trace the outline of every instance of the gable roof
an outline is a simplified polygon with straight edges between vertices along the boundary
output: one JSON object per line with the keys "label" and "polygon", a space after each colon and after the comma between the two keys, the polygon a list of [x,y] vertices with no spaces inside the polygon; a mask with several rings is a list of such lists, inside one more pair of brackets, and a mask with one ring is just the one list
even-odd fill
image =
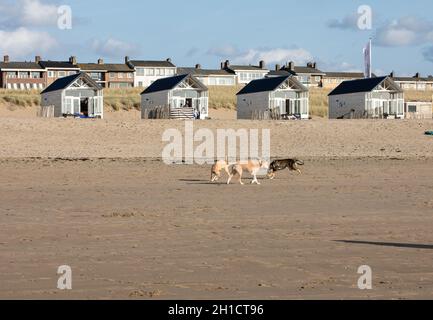
{"label": "gable roof", "polygon": [[83,64],[78,64],[78,66],[81,70],[92,71],[98,71],[117,72],[133,72],[134,70],[127,65],[125,64],[105,64],[89,63],[85,63]]}
{"label": "gable roof", "polygon": [[167,67],[174,68],[176,67],[171,61],[167,60],[158,61],[150,60],[149,61],[143,60],[130,60],[129,62],[132,66],[139,67]]}
{"label": "gable roof", "polygon": [[42,68],[38,63],[32,62],[10,62],[4,63],[6,62],[0,62],[0,69],[16,69],[35,70],[42,70]]}
{"label": "gable roof", "polygon": [[[324,72],[316,68],[307,66],[295,66],[293,71],[297,74],[325,74]],[[284,71],[284,68],[283,69]]]}
{"label": "gable roof", "polygon": [[269,72],[269,69],[263,69],[259,67],[261,66],[245,65],[231,65],[226,68],[229,69],[233,71],[237,70],[250,71],[254,71]]}
{"label": "gable roof", "polygon": [[39,63],[42,67],[43,68],[47,68],[66,69],[78,69],[80,68],[76,65],[75,65],[68,61],[53,61],[47,60],[49,61],[40,61]]}
{"label": "gable roof", "polygon": [[427,77],[393,77],[391,78],[395,81],[408,82],[433,82],[433,77],[431,76]]}
{"label": "gable roof", "polygon": [[205,69],[190,67],[179,67],[178,69],[178,73],[181,74],[192,74],[197,76],[216,75],[231,76],[235,76],[235,74],[233,71],[225,69]]}
{"label": "gable roof", "polygon": [[68,87],[74,82],[80,78],[83,78],[91,84],[94,88],[98,90],[102,90],[103,88],[92,79],[85,73],[81,72],[76,74],[60,78],[55,81],[49,86],[44,90],[41,93],[41,94],[54,91],[66,89]]}
{"label": "gable roof", "polygon": [[151,84],[148,88],[144,90],[141,94],[146,94],[161,91],[170,90],[174,88],[183,81],[189,78],[195,82],[200,88],[202,90],[208,90],[206,86],[205,86],[199,81],[189,74],[182,74],[184,75],[179,75],[172,77],[164,78],[157,80]]}
{"label": "gable roof", "polygon": [[[365,77],[364,73],[360,72],[325,72],[325,77],[329,77],[348,78],[358,78],[362,79]],[[376,77],[376,75],[372,74],[372,77]]]}
{"label": "gable roof", "polygon": [[[343,82],[332,91],[329,96],[335,95],[355,93],[364,92],[370,92],[380,84],[387,79],[391,81],[393,80],[387,76],[382,77],[371,78],[352,80]],[[398,90],[402,91],[401,89]]]}
{"label": "gable roof", "polygon": [[248,84],[239,92],[236,94],[238,95],[254,93],[272,91],[276,90],[279,86],[289,79],[295,83],[297,87],[303,91],[308,91],[308,89],[297,80],[291,76],[284,76],[280,77],[273,77],[260,79],[252,81]]}

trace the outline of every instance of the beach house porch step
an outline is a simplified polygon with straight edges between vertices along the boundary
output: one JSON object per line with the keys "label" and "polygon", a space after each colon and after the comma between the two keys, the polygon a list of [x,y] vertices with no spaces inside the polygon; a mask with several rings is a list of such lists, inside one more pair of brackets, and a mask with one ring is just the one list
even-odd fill
{"label": "beach house porch step", "polygon": [[192,108],[171,108],[170,111],[170,119],[189,120],[194,119],[194,109]]}

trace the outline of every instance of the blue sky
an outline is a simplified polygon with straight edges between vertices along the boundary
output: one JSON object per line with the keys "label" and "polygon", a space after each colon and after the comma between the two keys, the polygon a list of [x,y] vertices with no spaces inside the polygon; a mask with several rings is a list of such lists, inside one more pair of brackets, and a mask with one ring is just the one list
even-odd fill
{"label": "blue sky", "polygon": [[[186,66],[198,63],[205,67],[216,68],[222,60],[228,59],[238,63],[257,63],[259,59],[264,59],[270,67],[293,59],[299,65],[311,60],[317,61],[319,68],[325,71],[341,70],[345,71],[362,70],[362,49],[369,37],[373,37],[373,68],[376,73],[387,73],[393,70],[402,75],[411,75],[419,71],[424,75],[433,74],[433,19],[429,16],[433,9],[432,0],[394,1],[377,0],[364,1],[329,0],[325,2],[314,0],[293,1],[287,0],[189,0],[179,1],[169,0],[149,1],[131,0],[125,1],[103,0],[0,0],[0,55],[9,54],[13,60],[32,59],[37,53],[48,59],[64,59],[75,54],[81,62],[95,61],[101,56],[107,61],[122,61],[125,54],[137,59],[164,59],[170,56],[177,66]],[[373,29],[361,31],[357,26],[357,10],[360,5],[370,5],[373,13]],[[57,26],[58,5],[69,5],[72,9],[72,20],[73,26],[71,30],[59,30]]]}

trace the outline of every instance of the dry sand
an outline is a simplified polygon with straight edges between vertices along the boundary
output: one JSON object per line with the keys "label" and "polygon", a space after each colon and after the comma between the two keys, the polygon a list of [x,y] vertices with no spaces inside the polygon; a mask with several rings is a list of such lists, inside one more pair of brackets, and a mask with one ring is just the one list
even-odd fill
{"label": "dry sand", "polygon": [[[433,298],[433,236],[431,231],[433,227],[433,139],[422,134],[433,127],[433,121],[352,121],[260,122],[220,120],[197,122],[195,128],[271,128],[273,156],[296,156],[307,159],[303,176],[282,171],[275,181],[263,180],[261,186],[209,184],[209,166],[167,166],[157,159],[161,154],[161,133],[170,126],[182,129],[183,123],[174,121],[142,121],[127,113],[110,115],[104,121],[91,121],[18,117],[0,117],[0,298],[64,299],[68,298],[209,299],[231,298],[254,299],[311,298],[320,299],[377,298],[394,299]],[[58,265],[71,265],[73,272],[73,291],[56,291]],[[357,288],[357,268],[365,263],[373,268],[373,291],[362,291]]]}

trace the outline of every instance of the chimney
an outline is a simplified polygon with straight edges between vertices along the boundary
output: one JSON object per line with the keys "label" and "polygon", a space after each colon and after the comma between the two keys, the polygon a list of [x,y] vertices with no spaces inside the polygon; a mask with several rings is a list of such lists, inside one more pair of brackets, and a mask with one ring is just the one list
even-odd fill
{"label": "chimney", "polygon": [[10,60],[8,55],[5,55],[4,58],[4,63],[9,63]]}
{"label": "chimney", "polygon": [[394,71],[392,71],[389,76],[392,78],[394,78],[395,74],[394,75]]}
{"label": "chimney", "polygon": [[261,69],[265,69],[266,68],[265,61],[261,60],[259,63],[260,70]]}
{"label": "chimney", "polygon": [[221,62],[220,68],[222,69],[220,70],[224,70],[224,62]]}
{"label": "chimney", "polygon": [[195,67],[195,69],[201,69],[201,65],[200,64],[196,64]]}
{"label": "chimney", "polygon": [[313,67],[313,63],[312,62],[308,62],[307,65],[307,67],[312,68]]}
{"label": "chimney", "polygon": [[294,71],[294,63],[295,62],[291,61],[287,63],[287,67],[289,71]]}
{"label": "chimney", "polygon": [[77,59],[76,56],[72,56],[69,58],[69,62],[74,65],[78,64],[77,63]]}
{"label": "chimney", "polygon": [[103,65],[104,64],[104,60],[101,58],[99,58],[97,62],[99,65]]}
{"label": "chimney", "polygon": [[41,60],[41,56],[35,56],[35,63],[39,63]]}
{"label": "chimney", "polygon": [[312,66],[315,70],[317,66],[317,64],[318,63],[314,62],[313,61]]}
{"label": "chimney", "polygon": [[279,71],[281,69],[279,64],[276,64],[275,69],[275,71]]}
{"label": "chimney", "polygon": [[129,56],[125,56],[125,64],[129,64],[130,60]]}
{"label": "chimney", "polygon": [[228,60],[226,60],[224,64],[224,69],[226,69],[230,67],[230,61]]}
{"label": "chimney", "polygon": [[171,58],[167,58],[166,61],[171,63],[172,62]]}
{"label": "chimney", "polygon": [[420,78],[420,74],[421,73],[417,72],[414,77],[415,78]]}

